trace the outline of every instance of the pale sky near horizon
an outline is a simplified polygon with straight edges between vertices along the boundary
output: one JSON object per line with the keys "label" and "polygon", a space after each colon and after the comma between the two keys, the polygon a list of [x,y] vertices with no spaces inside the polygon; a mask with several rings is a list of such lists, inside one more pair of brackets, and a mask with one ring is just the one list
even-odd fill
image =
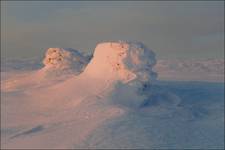
{"label": "pale sky near horizon", "polygon": [[157,57],[165,59],[183,58],[186,59],[192,58],[196,59],[207,58],[224,58],[224,1],[200,1],[196,2],[192,1],[181,2],[175,1],[158,2],[152,1],[146,1],[140,2],[134,1],[130,2],[126,1],[122,2],[116,1],[112,2],[94,1],[90,2],[74,1],[35,1],[31,2],[27,1],[1,1],[1,56],[8,58],[16,58],[43,57],[46,49],[50,47],[59,47],[72,48],[85,51],[93,52],[97,43],[106,41],[125,40],[141,41],[151,49],[155,51]]}

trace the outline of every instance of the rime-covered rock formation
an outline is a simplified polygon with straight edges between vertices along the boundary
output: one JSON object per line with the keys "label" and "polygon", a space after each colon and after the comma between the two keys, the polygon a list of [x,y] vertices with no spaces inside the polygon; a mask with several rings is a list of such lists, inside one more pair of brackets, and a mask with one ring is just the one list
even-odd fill
{"label": "rime-covered rock formation", "polygon": [[98,44],[96,48],[94,53],[93,58],[86,68],[84,73],[88,73],[88,74],[97,78],[105,78],[106,76],[110,76],[115,79],[120,80],[125,83],[130,81],[133,80],[145,81],[150,81],[156,79],[157,75],[156,73],[152,71],[153,66],[156,64],[156,61],[154,52],[146,47],[141,43],[129,42],[125,42],[119,41],[121,42],[110,42],[102,43]]}
{"label": "rime-covered rock formation", "polygon": [[44,69],[54,71],[63,71],[68,70],[66,71],[71,71],[74,73],[80,73],[85,65],[88,63],[88,58],[82,55],[79,51],[69,48],[65,49],[61,48],[49,48],[46,52],[45,57],[43,61],[44,66],[45,65]]}

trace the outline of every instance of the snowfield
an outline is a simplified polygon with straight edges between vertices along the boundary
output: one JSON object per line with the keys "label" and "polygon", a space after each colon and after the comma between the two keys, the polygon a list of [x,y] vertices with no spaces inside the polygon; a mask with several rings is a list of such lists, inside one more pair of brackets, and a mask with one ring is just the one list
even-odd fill
{"label": "snowfield", "polygon": [[182,60],[176,59],[174,60],[158,60],[155,70],[159,73],[159,78],[163,80],[169,80],[194,81],[192,80],[199,81],[203,81],[220,82],[224,82],[224,59],[214,59],[190,60]]}
{"label": "snowfield", "polygon": [[[146,148],[150,149],[159,148],[173,149],[177,148],[224,149],[224,83],[222,79],[224,76],[224,61],[214,60],[195,62],[168,61],[162,60],[157,63],[155,53],[143,44],[136,42],[128,42],[120,41],[118,42],[107,42],[98,44],[95,49],[93,56],[85,55],[76,50],[59,48],[49,48],[46,53],[43,62],[44,65],[40,65],[38,61],[33,61],[27,65],[23,62],[16,61],[13,63],[3,63],[1,71],[1,148],[7,149],[12,148],[51,148],[53,149],[60,148]],[[199,74],[202,74],[201,79],[198,79]]]}

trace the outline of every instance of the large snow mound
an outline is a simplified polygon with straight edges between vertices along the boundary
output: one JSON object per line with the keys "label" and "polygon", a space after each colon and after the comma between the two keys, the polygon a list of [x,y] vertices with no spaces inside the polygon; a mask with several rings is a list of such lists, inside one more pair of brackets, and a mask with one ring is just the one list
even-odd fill
{"label": "large snow mound", "polygon": [[156,60],[154,52],[146,47],[145,45],[139,42],[128,42],[121,41],[117,42],[107,42],[98,44],[96,48],[94,53],[93,58],[84,71],[88,74],[97,78],[103,78],[109,74],[111,74],[108,76],[110,76],[116,80],[120,80],[124,83],[126,83],[132,80],[137,80],[142,82],[150,81],[156,79],[157,75],[152,69],[155,64],[156,64]]}

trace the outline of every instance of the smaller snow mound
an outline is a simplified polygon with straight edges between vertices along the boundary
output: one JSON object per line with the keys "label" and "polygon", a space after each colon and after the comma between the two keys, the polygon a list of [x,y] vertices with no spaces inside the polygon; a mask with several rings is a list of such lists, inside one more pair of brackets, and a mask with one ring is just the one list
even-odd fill
{"label": "smaller snow mound", "polygon": [[79,72],[83,67],[83,66],[87,64],[87,58],[82,55],[79,51],[69,48],[65,49],[61,48],[49,48],[46,53],[44,58],[43,63],[45,66],[45,67],[53,69],[63,70],[68,69],[74,70]]}

